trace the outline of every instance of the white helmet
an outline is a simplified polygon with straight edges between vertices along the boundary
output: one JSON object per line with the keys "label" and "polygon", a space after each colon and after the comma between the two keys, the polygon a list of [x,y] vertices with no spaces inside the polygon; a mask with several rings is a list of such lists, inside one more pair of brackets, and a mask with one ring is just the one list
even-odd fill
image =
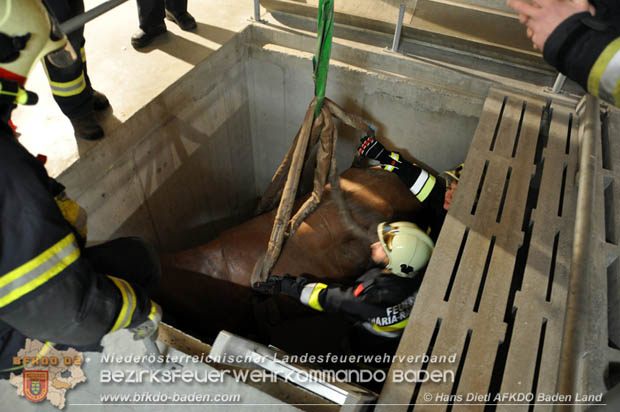
{"label": "white helmet", "polygon": [[425,267],[429,260],[434,247],[434,243],[429,236],[414,224],[409,222],[400,221],[390,223],[384,222],[379,224],[377,230],[380,241],[389,259],[387,269],[396,275],[404,277],[413,277],[415,273]]}
{"label": "white helmet", "polygon": [[9,58],[0,62],[0,69],[12,75],[23,83],[38,60],[50,53],[55,53],[56,57],[50,56],[50,62],[57,65],[64,66],[69,64],[78,57],[65,36],[60,30],[56,21],[48,12],[41,0],[0,0],[0,34],[3,38],[3,47],[12,50],[5,50]]}

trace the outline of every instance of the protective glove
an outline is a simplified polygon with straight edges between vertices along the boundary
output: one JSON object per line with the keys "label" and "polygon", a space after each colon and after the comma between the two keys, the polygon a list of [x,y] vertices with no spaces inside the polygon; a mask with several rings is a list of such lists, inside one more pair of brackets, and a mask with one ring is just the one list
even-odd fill
{"label": "protective glove", "polygon": [[380,159],[388,155],[384,147],[374,136],[370,135],[363,137],[360,141],[360,145],[358,149],[360,155],[373,159],[381,161]]}
{"label": "protective glove", "polygon": [[151,336],[156,332],[160,323],[162,319],[162,311],[161,307],[157,304],[151,300],[151,310],[148,316],[147,320],[140,324],[134,328],[128,329],[134,334],[133,339],[136,340],[141,340]]}
{"label": "protective glove", "polygon": [[270,276],[265,282],[254,282],[253,289],[260,293],[271,295],[276,295],[280,293],[296,298],[300,298],[303,287],[310,281],[302,277],[293,277],[287,274],[283,276]]}
{"label": "protective glove", "polygon": [[401,163],[400,158],[400,154],[397,152],[388,152],[382,144],[373,136],[366,136],[360,140],[361,143],[358,149],[360,155],[379,161],[380,163],[386,170],[391,171],[398,169],[399,164]]}

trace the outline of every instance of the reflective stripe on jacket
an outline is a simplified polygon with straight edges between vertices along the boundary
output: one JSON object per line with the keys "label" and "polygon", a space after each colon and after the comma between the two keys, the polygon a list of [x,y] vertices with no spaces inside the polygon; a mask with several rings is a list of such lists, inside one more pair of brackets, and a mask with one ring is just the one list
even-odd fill
{"label": "reflective stripe on jacket", "polygon": [[319,282],[306,284],[301,292],[300,301],[316,310],[331,312],[342,312],[352,316],[362,321],[365,328],[370,332],[377,335],[392,338],[400,336],[406,325],[422,278],[418,275],[412,278],[406,278],[394,275],[379,268],[373,268],[357,279],[352,286],[346,287],[339,285],[329,285]]}

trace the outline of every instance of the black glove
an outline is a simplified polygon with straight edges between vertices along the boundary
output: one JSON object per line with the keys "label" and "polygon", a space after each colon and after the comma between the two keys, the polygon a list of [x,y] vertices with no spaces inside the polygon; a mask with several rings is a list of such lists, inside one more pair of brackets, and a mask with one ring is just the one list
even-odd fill
{"label": "black glove", "polygon": [[361,139],[361,143],[358,149],[360,154],[361,155],[373,159],[378,160],[382,166],[392,166],[388,171],[393,171],[394,169],[398,169],[398,165],[401,163],[400,158],[400,154],[397,152],[388,152],[382,144],[373,136],[367,136]]}
{"label": "black glove", "polygon": [[373,159],[381,161],[381,159],[388,156],[383,145],[373,136],[364,136],[360,141],[359,151],[360,155]]}
{"label": "black glove", "polygon": [[303,287],[310,281],[302,277],[295,277],[288,275],[282,276],[270,276],[265,282],[254,282],[253,289],[260,293],[272,295],[276,295],[280,293],[296,298],[300,298]]}

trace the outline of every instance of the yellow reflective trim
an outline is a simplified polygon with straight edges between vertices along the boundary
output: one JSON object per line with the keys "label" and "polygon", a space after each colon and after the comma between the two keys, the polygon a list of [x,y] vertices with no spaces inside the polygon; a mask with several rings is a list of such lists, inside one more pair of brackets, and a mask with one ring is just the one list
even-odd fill
{"label": "yellow reflective trim", "polygon": [[79,77],[71,81],[67,82],[57,82],[53,81],[48,77],[49,83],[52,88],[52,93],[57,96],[66,97],[80,94],[86,87],[86,83],[83,70]]}
{"label": "yellow reflective trim", "polygon": [[157,313],[157,308],[154,302],[152,300],[151,302],[151,309],[147,319],[149,319],[154,321],[156,317]]}
{"label": "yellow reflective trim", "polygon": [[422,189],[416,196],[420,202],[424,202],[432,190],[436,182],[436,178],[432,175],[429,174],[429,177],[427,181]]}
{"label": "yellow reflective trim", "polygon": [[390,332],[405,328],[407,324],[408,320],[408,318],[407,318],[402,321],[392,325],[386,326],[381,326],[374,324],[373,325],[373,329],[374,329],[381,332]]}
{"label": "yellow reflective trim", "polygon": [[48,249],[29,261],[1,277],[0,278],[0,288],[1,288],[17,279],[23,275],[30,272],[54,256],[70,244],[75,241],[74,233],[69,233],[66,237],[61,240]]}
{"label": "yellow reflective trim", "polygon": [[50,85],[63,88],[74,86],[78,84],[83,81],[84,77],[84,75],[83,70],[80,75],[76,79],[66,82],[57,82],[50,80],[49,81]]}
{"label": "yellow reflective trim", "polygon": [[[136,297],[134,292],[130,285],[125,280],[117,278],[113,276],[108,276],[115,284],[121,293],[123,302],[121,310],[112,328],[109,332],[110,333],[122,328],[125,328],[129,325],[134,313],[136,305]],[[130,300],[127,294],[128,290],[132,298],[130,302]],[[128,317],[126,314],[130,312]]]}
{"label": "yellow reflective trim", "polygon": [[313,290],[308,302],[308,306],[309,306],[314,309],[319,311],[323,311],[323,309],[319,302],[319,295],[320,291],[328,287],[326,286],[328,285],[321,283],[317,283]]}
{"label": "yellow reflective trim", "polygon": [[[78,259],[80,255],[80,249],[76,246],[74,251],[49,269],[34,279],[0,298],[0,307],[5,306],[37,288],[59,273]],[[0,279],[0,287],[28,273],[63,249],[76,240],[72,233],[34,259],[14,270]],[[64,245],[61,247],[57,246]]]}
{"label": "yellow reflective trim", "polygon": [[123,302],[121,310],[116,320],[114,325],[110,331],[110,333],[115,331],[121,328],[122,321],[125,317],[127,310],[128,304],[128,300],[125,289],[119,279],[111,276],[108,276],[115,284],[120,291],[122,296],[122,300]]}
{"label": "yellow reflective trim", "polygon": [[384,170],[391,172],[394,170],[394,166],[389,165],[385,165],[384,168]]}
{"label": "yellow reflective trim", "polygon": [[128,317],[122,327],[125,328],[129,326],[133,317],[137,304],[136,296],[134,291],[132,287],[131,287],[129,283],[125,282],[128,289],[132,297],[132,301],[133,303],[131,306]]}
{"label": "yellow reflective trim", "polygon": [[604,73],[607,66],[617,52],[620,51],[620,37],[610,43],[603,51],[594,64],[591,70],[588,78],[587,87],[589,92],[598,97],[600,92],[600,80]]}
{"label": "yellow reflective trim", "polygon": [[83,46],[80,50],[81,58],[82,62],[86,62],[86,58],[85,49]]}

